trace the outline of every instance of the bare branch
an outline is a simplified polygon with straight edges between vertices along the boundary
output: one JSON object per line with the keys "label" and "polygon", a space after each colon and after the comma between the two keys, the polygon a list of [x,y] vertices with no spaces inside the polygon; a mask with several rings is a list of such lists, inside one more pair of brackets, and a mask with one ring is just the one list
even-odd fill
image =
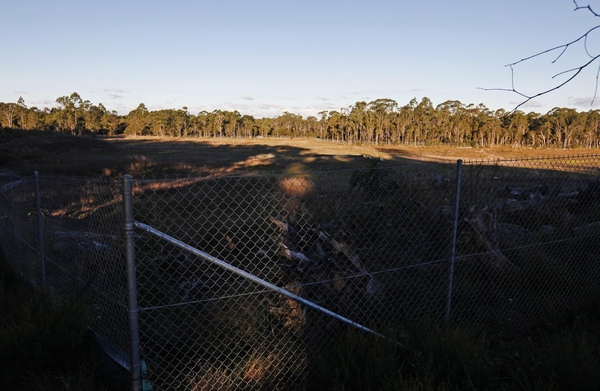
{"label": "bare branch", "polygon": [[584,48],[586,53],[590,58],[594,56],[592,55],[591,55],[588,49],[588,36],[586,36],[584,42]]}
{"label": "bare branch", "polygon": [[592,13],[595,17],[600,17],[600,14],[596,13],[591,7],[589,4],[586,6],[579,6],[576,0],[573,0],[574,5],[575,3],[575,7],[574,11],[576,11],[582,9],[588,9],[588,11]]}
{"label": "bare branch", "polygon": [[552,80],[553,79],[561,75],[572,72],[578,71],[580,68],[581,67],[577,67],[563,71],[560,72],[552,76]]}
{"label": "bare branch", "polygon": [[[562,87],[570,82],[582,72],[586,68],[596,60],[600,59],[600,54],[594,55],[589,51],[588,44],[589,35],[596,30],[600,29],[600,25],[596,25],[577,38],[567,43],[550,48],[521,59],[518,61],[505,65],[511,69],[511,88],[477,88],[486,91],[501,91],[512,92],[526,99],[518,104],[510,113],[514,112],[522,106],[535,98],[545,95]],[[532,95],[528,95],[515,88],[514,75],[514,67],[519,64],[543,55],[549,53],[559,50],[561,51],[551,63],[554,64],[564,55],[569,48],[583,39],[584,51],[591,59],[583,65],[559,72],[552,76],[552,79],[565,74],[574,73],[564,81],[544,91]],[[575,11],[586,9],[596,17],[600,17],[600,14],[594,11],[590,5],[584,6],[580,6],[576,0],[572,0],[575,6]],[[597,95],[599,83],[600,69],[600,60],[597,72],[594,94],[591,104],[593,105]]]}
{"label": "bare branch", "polygon": [[[583,65],[579,67],[566,71],[560,73],[555,76],[569,72],[575,72],[574,74],[564,81],[557,85],[551,88],[533,95],[528,95],[523,93],[519,91],[514,88],[514,83],[512,89],[500,88],[478,88],[485,91],[506,91],[515,93],[527,99],[520,103],[512,110],[508,113],[513,113],[522,106],[532,100],[543,95],[545,95],[562,87],[567,84],[575,78],[581,71],[587,67],[596,60],[600,58],[600,55],[597,55],[589,61]],[[594,96],[595,99],[598,87],[598,83],[596,83],[596,88]],[[600,74],[600,67],[598,71]],[[597,76],[598,79],[598,73]]]}
{"label": "bare branch", "polygon": [[600,70],[600,63],[599,61],[599,65],[596,76],[595,90],[594,95],[592,100],[591,105],[593,105],[597,95],[598,87],[599,78]]}
{"label": "bare branch", "polygon": [[508,66],[513,66],[550,52],[557,50],[562,49],[561,53],[551,62],[554,63],[564,54],[569,47],[583,39],[584,39],[592,32],[597,29],[600,29],[600,24],[590,29],[585,33],[576,39],[569,42],[565,44],[561,45],[545,50],[524,58],[512,63],[505,65]]}

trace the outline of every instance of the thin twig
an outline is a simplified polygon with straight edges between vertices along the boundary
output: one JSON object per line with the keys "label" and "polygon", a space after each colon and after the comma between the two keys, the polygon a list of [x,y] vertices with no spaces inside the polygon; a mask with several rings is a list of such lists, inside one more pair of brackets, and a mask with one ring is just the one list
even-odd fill
{"label": "thin twig", "polygon": [[537,53],[521,59],[515,62],[505,65],[510,67],[529,60],[547,53],[557,50],[562,49],[561,53],[550,63],[555,63],[566,51],[569,47],[583,39],[585,39],[589,34],[595,30],[600,28],[600,24],[589,29],[588,31],[577,38],[567,43],[553,47],[551,48]]}
{"label": "thin twig", "polygon": [[[576,77],[586,68],[596,60],[600,58],[600,54],[596,55],[592,55],[588,48],[588,36],[595,30],[600,29],[600,24],[591,28],[586,32],[577,38],[569,42],[539,52],[506,65],[511,71],[511,88],[477,88],[486,91],[502,91],[514,93],[526,99],[514,107],[509,113],[513,113],[525,104],[534,99],[547,94],[560,88],[572,81]],[[574,73],[564,81],[558,84],[553,87],[538,93],[530,95],[524,93],[515,88],[514,75],[514,66],[524,62],[554,51],[560,50],[560,53],[550,62],[554,65],[566,52],[572,46],[583,39],[584,51],[591,59],[583,65],[559,72],[552,76],[552,79],[568,73]],[[575,11],[583,9],[586,9],[596,17],[600,17],[600,15],[593,10],[589,4],[586,6],[580,6],[576,0],[572,0],[575,6]],[[596,81],[593,98],[591,104],[593,105],[597,95],[599,83],[598,79],[600,74],[600,60],[599,67],[596,76]]]}
{"label": "thin twig", "polygon": [[589,4],[586,6],[579,6],[576,0],[573,0],[574,5],[575,3],[575,7],[574,11],[576,11],[582,9],[586,9],[594,15],[594,16],[599,17],[600,17],[600,14],[596,13],[591,7]]}

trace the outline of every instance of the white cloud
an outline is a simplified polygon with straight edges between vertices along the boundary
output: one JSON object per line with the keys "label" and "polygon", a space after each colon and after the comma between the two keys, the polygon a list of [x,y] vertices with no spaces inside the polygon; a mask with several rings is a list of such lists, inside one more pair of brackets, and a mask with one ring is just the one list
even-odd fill
{"label": "white cloud", "polygon": [[[520,106],[522,107],[519,108],[540,108],[545,107],[545,105],[535,100],[531,100],[526,103]],[[522,101],[512,101],[508,104],[516,106],[522,103]]]}
{"label": "white cloud", "polygon": [[599,99],[595,99],[595,101],[593,97],[575,97],[571,96],[567,98],[567,104],[570,105],[582,108],[587,108],[596,107],[600,106],[600,102]]}
{"label": "white cloud", "polygon": [[43,100],[39,100],[31,102],[32,105],[38,107],[52,107],[56,105],[56,101],[55,100],[45,99],[41,99]]}

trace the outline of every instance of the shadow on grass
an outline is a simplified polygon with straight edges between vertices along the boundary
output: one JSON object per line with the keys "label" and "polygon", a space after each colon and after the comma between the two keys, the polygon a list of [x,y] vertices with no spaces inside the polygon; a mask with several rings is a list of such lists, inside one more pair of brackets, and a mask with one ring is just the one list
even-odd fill
{"label": "shadow on grass", "polygon": [[318,390],[418,390],[422,391],[445,390],[597,390],[600,386],[600,307],[595,305],[564,318],[555,320],[523,332],[491,336],[479,330],[453,326],[446,328],[419,324],[415,327],[405,326],[405,348],[354,330],[343,334],[320,359],[316,372],[311,378],[309,389]]}
{"label": "shadow on grass", "polygon": [[81,305],[71,304],[52,303],[41,293],[34,292],[16,276],[12,272],[5,263],[3,251],[0,247],[0,363],[0,389],[7,390],[127,390],[127,383],[109,373],[104,371],[92,349],[92,339],[87,327],[89,319]]}

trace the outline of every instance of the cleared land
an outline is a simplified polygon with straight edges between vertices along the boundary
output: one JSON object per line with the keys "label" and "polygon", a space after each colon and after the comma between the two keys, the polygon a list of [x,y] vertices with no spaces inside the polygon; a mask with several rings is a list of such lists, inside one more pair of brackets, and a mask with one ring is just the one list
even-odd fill
{"label": "cleared land", "polygon": [[[23,132],[0,140],[0,165],[28,176],[35,169],[46,175],[57,173],[92,176],[200,174],[329,170],[367,166],[365,155],[382,158],[418,174],[421,167],[426,174],[393,191],[402,191],[403,197],[391,197],[388,191],[372,202],[369,187],[391,184],[386,176],[380,184],[362,175],[363,190],[340,192],[321,200],[326,191],[316,192],[304,204],[314,208],[318,223],[343,221],[345,240],[368,263],[370,271],[414,261],[421,262],[440,258],[432,252],[447,248],[432,239],[446,237],[450,223],[432,219],[432,212],[442,209],[433,202],[451,200],[450,189],[429,187],[429,169],[439,170],[440,162],[452,162],[456,159],[487,159],[591,153],[587,150],[462,149],[440,147],[412,148],[353,146],[308,140],[270,139],[238,140],[189,140],[146,138],[118,138],[106,139]],[[307,389],[347,390],[520,389],[597,389],[600,383],[599,312],[596,305],[531,328],[494,334],[456,327],[438,328],[433,324],[403,325],[405,349],[361,333],[344,333],[315,358]],[[518,225],[543,233],[538,227],[551,221],[557,229],[534,242],[537,247],[519,246],[520,237],[508,237],[501,248],[519,269],[502,273],[478,265],[492,262],[483,253],[456,268],[454,309],[459,314],[461,299],[466,309],[487,308],[487,313],[507,315],[496,308],[515,307],[514,293],[543,310],[546,298],[577,294],[584,277],[594,279],[597,262],[596,238],[581,238],[572,248],[568,247],[569,227],[582,227],[585,223],[598,221],[598,209],[582,209],[563,222],[565,206],[553,204],[552,214],[541,208],[522,214],[515,206],[533,203],[531,199],[511,203],[513,216],[499,214],[506,229]],[[176,231],[174,235],[219,252],[228,260],[243,259],[246,265],[258,260],[258,239],[272,232],[277,242],[269,242],[274,249],[279,242],[277,230],[247,213],[249,224],[231,223],[246,204],[251,211],[249,198],[235,199],[224,191],[259,187],[256,178],[242,177],[224,181],[206,181],[203,190],[190,182],[172,192],[162,188],[150,188],[138,199],[140,221],[148,221]],[[237,305],[202,307],[197,313],[187,310],[172,317],[156,311],[157,322],[178,321],[178,327],[156,329],[141,338],[145,341],[173,341],[176,334],[204,345],[208,338],[197,338],[195,333],[213,331],[217,326],[231,335],[212,333],[213,351],[229,353],[241,346],[246,354],[238,363],[243,380],[258,382],[281,377],[276,365],[284,362],[273,351],[288,353],[287,345],[275,345],[270,321],[278,325],[277,339],[288,335],[266,304],[250,306],[241,300]],[[37,364],[61,362],[52,343],[48,348],[27,341],[64,341],[63,333],[84,338],[68,324],[59,323],[48,338],[48,328],[30,325],[53,323],[29,310],[29,299],[13,300],[0,288],[0,307],[20,309],[29,316],[20,323],[6,322],[0,333],[0,351],[14,362],[0,376],[6,389],[56,389],[59,382],[77,389],[96,389],[94,373],[101,373],[93,359],[82,361],[86,366],[45,367]],[[411,268],[388,277],[388,298],[406,298],[405,306],[381,306],[380,318],[396,311],[397,317],[419,315],[410,305],[413,300],[444,304],[446,275],[433,269]],[[482,213],[471,216],[458,244],[459,254],[471,254],[484,248],[476,227],[487,215]],[[149,280],[155,276],[149,267],[140,271],[139,285],[155,289],[140,298],[171,299],[169,285]],[[492,191],[515,178],[527,185],[538,183],[531,176],[513,175],[516,169],[506,168],[507,175],[494,179]],[[282,197],[272,201],[281,215],[298,215],[299,204]],[[162,244],[150,241],[137,252],[167,257],[171,251]],[[223,357],[202,361],[211,380],[219,378]],[[186,232],[187,224],[169,224],[191,214],[195,222],[211,222],[210,226],[192,225],[194,238]],[[245,349],[263,340],[267,332],[271,350]],[[324,179],[333,177],[346,188],[350,181],[337,173],[323,175]],[[182,278],[180,271],[168,269],[162,275],[166,279]],[[197,389],[209,389],[201,375],[192,379]],[[443,288],[439,301],[429,288],[435,283]],[[203,275],[205,269],[189,269],[185,278]],[[69,196],[58,180],[55,194]],[[187,350],[198,354],[205,346],[188,345]],[[25,376],[21,362],[34,363]],[[226,344],[233,337],[253,342]],[[265,259],[261,254],[260,263],[278,260],[274,254]],[[207,320],[220,320],[202,328],[197,324]],[[156,377],[160,366],[148,360]],[[239,308],[255,308],[261,317]],[[77,320],[57,311],[55,317]],[[331,193],[331,179],[322,181]],[[171,349],[184,358],[182,347]],[[399,244],[386,249],[380,243]],[[561,289],[545,289],[552,283]],[[190,327],[182,334],[181,323]],[[12,337],[22,329],[21,339]],[[301,221],[312,223],[308,214]],[[404,202],[418,197],[421,202]],[[35,353],[40,361],[29,359]],[[352,287],[351,282],[338,288]],[[197,209],[198,204],[211,206]],[[76,349],[84,349],[75,341]],[[299,354],[288,360],[304,357]]]}
{"label": "cleared land", "polygon": [[411,166],[422,163],[449,163],[459,159],[489,159],[567,155],[575,155],[596,152],[588,149],[569,149],[481,148],[456,148],[443,146],[417,147],[347,145],[310,139],[257,138],[251,139],[181,139],[146,137],[129,138],[123,137],[93,138],[43,132],[0,130],[0,168],[8,169],[23,175],[29,175],[35,170],[45,174],[63,174],[83,176],[119,176],[127,173],[134,175],[174,175],[223,174],[249,172],[318,171],[363,167],[365,163],[364,156],[380,158],[392,163]]}

